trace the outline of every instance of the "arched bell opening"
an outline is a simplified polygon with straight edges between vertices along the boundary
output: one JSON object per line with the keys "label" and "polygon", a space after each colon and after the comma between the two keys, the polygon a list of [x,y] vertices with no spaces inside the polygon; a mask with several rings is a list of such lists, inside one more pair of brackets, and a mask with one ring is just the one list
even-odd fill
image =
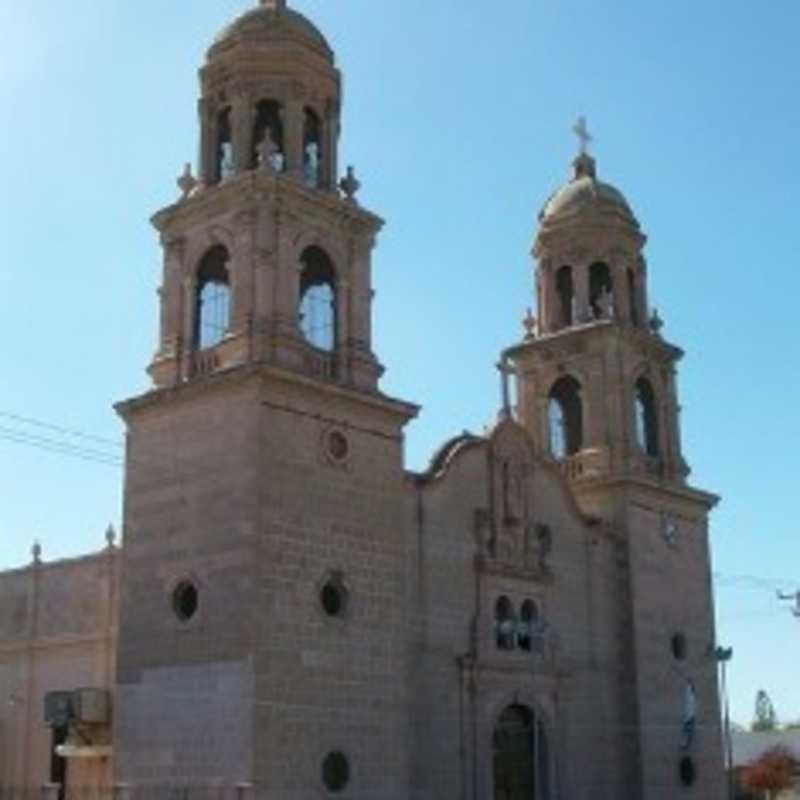
{"label": "arched bell opening", "polygon": [[235,174],[235,166],[232,136],[231,107],[223,108],[218,114],[216,121],[216,143],[215,166],[215,177],[217,181],[223,181]]}
{"label": "arched bell opening", "polygon": [[614,297],[612,276],[609,266],[603,262],[596,262],[589,268],[589,302],[591,311],[595,319],[611,319],[614,315]]}
{"label": "arched bell opening", "polygon": [[319,116],[311,108],[305,108],[304,113],[303,138],[303,179],[306,185],[314,189],[321,185],[322,177],[322,160],[323,156],[322,139],[322,126]]}
{"label": "arched bell opening", "polygon": [[495,605],[495,617],[494,624],[496,645],[498,649],[510,651],[514,649],[515,645],[515,635],[516,623],[513,605],[507,596],[500,596]]}
{"label": "arched bell opening", "polygon": [[229,254],[225,246],[217,245],[209,250],[201,260],[197,272],[196,281],[194,317],[194,350],[203,350],[216,346],[228,332],[230,320],[230,279],[228,267]]}
{"label": "arched bell opening", "polygon": [[559,327],[570,327],[574,322],[574,305],[575,295],[572,268],[569,266],[562,266],[558,271],[556,275],[556,291],[558,299],[558,323]]}
{"label": "arched bell opening", "polygon": [[655,393],[649,379],[642,377],[636,382],[634,391],[636,440],[638,445],[642,451],[649,456],[655,458],[660,455],[658,416]]}
{"label": "arched bell opening", "polygon": [[338,322],[337,283],[334,265],[325,251],[315,245],[304,250],[300,260],[302,267],[300,277],[299,298],[299,320],[301,331],[306,341],[317,349],[333,353],[336,346]]}
{"label": "arched bell opening", "polygon": [[517,641],[519,649],[526,652],[531,652],[533,649],[533,641],[539,619],[539,612],[536,604],[531,598],[524,601],[520,610],[520,616],[517,628]]}
{"label": "arched bell opening", "polygon": [[284,171],[285,161],[283,111],[281,104],[277,101],[265,99],[258,102],[256,106],[253,125],[252,150],[250,157],[250,168],[267,167],[278,173]]}
{"label": "arched bell opening", "polygon": [[550,452],[555,459],[562,460],[579,452],[583,446],[583,414],[581,394],[581,387],[577,380],[570,376],[563,376],[553,386],[548,397],[548,419]]}
{"label": "arched bell opening", "polygon": [[515,704],[507,707],[500,715],[493,734],[493,800],[551,800],[550,756],[548,739],[545,726],[532,709],[525,705]]}

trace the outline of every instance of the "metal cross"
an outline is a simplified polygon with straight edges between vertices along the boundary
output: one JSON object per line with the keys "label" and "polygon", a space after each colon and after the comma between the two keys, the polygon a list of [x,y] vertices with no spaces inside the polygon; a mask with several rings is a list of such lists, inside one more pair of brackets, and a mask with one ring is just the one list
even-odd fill
{"label": "metal cross", "polygon": [[581,116],[573,128],[573,131],[579,139],[580,145],[580,151],[583,156],[588,152],[588,144],[593,141],[593,137],[590,134],[587,125],[586,117]]}

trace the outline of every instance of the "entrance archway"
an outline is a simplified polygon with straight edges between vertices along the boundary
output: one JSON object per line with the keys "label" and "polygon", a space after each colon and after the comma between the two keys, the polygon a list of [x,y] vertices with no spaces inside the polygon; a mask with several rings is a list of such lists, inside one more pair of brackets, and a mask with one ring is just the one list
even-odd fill
{"label": "entrance archway", "polygon": [[549,754],[546,733],[541,721],[531,709],[522,705],[511,705],[502,712],[497,723],[493,738],[493,766],[494,800],[550,800]]}

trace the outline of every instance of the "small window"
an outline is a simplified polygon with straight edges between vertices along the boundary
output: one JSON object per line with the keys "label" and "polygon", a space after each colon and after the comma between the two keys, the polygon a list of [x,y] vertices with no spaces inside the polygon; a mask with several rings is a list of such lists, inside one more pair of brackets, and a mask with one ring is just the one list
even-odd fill
{"label": "small window", "polygon": [[528,599],[523,604],[521,608],[519,621],[517,627],[517,641],[520,649],[527,652],[531,652],[535,629],[538,619],[538,608],[533,600]]}
{"label": "small window", "polygon": [[344,790],[347,786],[350,780],[350,768],[348,760],[345,755],[340,752],[332,752],[326,756],[323,762],[322,773],[323,782],[328,791],[332,793],[338,793]]}
{"label": "small window", "polygon": [[348,599],[348,593],[339,574],[335,572],[326,582],[323,586],[320,592],[320,601],[322,608],[327,616],[332,617],[341,617],[345,615]]}
{"label": "small window", "polygon": [[691,757],[687,756],[681,759],[679,763],[679,776],[682,784],[687,787],[693,786],[696,781],[696,768],[694,760]]}
{"label": "small window", "polygon": [[336,276],[332,262],[323,250],[317,247],[309,247],[301,257],[302,269],[300,280],[300,303],[299,314],[301,330],[306,341],[318,349],[331,352],[335,349],[337,328]]}
{"label": "small window", "polygon": [[495,634],[497,648],[503,650],[513,650],[515,646],[515,636],[516,630],[515,617],[512,604],[507,596],[501,596],[497,601],[495,611]]}
{"label": "small window", "polygon": [[190,581],[182,581],[174,590],[172,596],[172,608],[177,618],[182,622],[187,622],[193,618],[196,614],[199,606],[199,596],[196,586]]}
{"label": "small window", "polygon": [[654,458],[659,456],[659,443],[658,420],[655,395],[651,383],[645,378],[640,378],[637,382],[635,388],[635,417],[637,442],[642,451]]}
{"label": "small window", "polygon": [[686,636],[682,633],[675,633],[671,639],[671,649],[673,656],[676,660],[682,661],[686,659],[687,655],[687,643]]}
{"label": "small window", "polygon": [[328,453],[333,460],[339,462],[346,460],[349,454],[350,450],[349,442],[345,434],[340,431],[334,430],[328,436],[327,447]]}
{"label": "small window", "polygon": [[548,417],[551,455],[555,458],[560,460],[576,454],[583,447],[583,426],[581,392],[580,384],[570,376],[565,376],[556,382],[550,392],[548,407]]}
{"label": "small window", "polygon": [[227,267],[228,253],[224,247],[216,246],[209,251],[200,263],[197,276],[195,319],[195,349],[201,350],[213,347],[220,343],[228,331],[230,308],[230,295],[229,276]]}

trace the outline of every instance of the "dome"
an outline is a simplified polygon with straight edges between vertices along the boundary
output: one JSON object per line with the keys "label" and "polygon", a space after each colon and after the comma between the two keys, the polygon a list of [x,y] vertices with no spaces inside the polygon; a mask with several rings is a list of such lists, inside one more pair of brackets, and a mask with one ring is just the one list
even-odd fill
{"label": "dome", "polygon": [[614,186],[597,180],[595,161],[586,154],[581,154],[574,163],[575,173],[572,180],[555,192],[545,204],[539,216],[542,223],[567,219],[591,210],[605,215],[614,214],[621,216],[638,227],[638,223],[624,195]]}
{"label": "dome", "polygon": [[333,52],[324,36],[314,24],[303,15],[286,7],[282,0],[263,0],[260,6],[241,15],[218,34],[208,52],[209,57],[221,50],[241,42],[260,44],[267,42],[294,41],[308,46],[330,61],[333,61]]}

